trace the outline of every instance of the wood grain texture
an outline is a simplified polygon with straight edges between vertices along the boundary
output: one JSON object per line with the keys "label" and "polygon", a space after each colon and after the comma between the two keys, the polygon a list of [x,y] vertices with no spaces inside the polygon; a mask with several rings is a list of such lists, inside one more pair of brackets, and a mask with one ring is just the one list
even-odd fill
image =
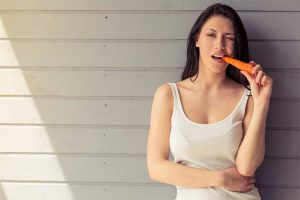
{"label": "wood grain texture", "polygon": [[221,1],[211,0],[183,0],[170,0],[166,1],[156,0],[157,1],[149,0],[100,0],[102,1],[94,0],[66,0],[62,1],[58,0],[28,0],[25,2],[22,0],[8,0],[6,1],[2,0],[0,3],[1,10],[92,10],[115,11],[125,11],[129,10],[144,11],[158,10],[165,11],[176,10],[180,11],[189,10],[202,10],[211,4],[215,3],[220,2],[227,4],[238,10],[265,11],[300,11],[300,4],[298,0],[273,0],[270,4],[270,0],[255,0],[247,1],[225,0]]}
{"label": "wood grain texture", "polygon": [[[143,12],[137,13],[112,13],[90,12],[84,12],[80,13],[76,12],[20,12],[4,12],[0,13],[2,22],[2,31],[0,31],[0,38],[5,39],[14,39],[18,38],[29,39],[124,39],[186,39],[193,24],[199,15],[199,12],[195,11],[176,13],[147,13]],[[300,31],[300,24],[294,23],[284,23],[300,19],[300,12],[240,12],[240,16],[243,21],[249,39],[272,40],[300,40],[299,29]]]}
{"label": "wood grain texture", "polygon": [[[0,50],[2,54],[2,59],[0,59],[0,65],[2,68],[17,67],[27,68],[34,67],[39,69],[50,68],[79,68],[92,70],[89,68],[104,68],[111,69],[118,68],[126,70],[127,68],[136,69],[153,68],[159,70],[163,68],[183,68],[186,60],[186,42],[183,38],[179,40],[99,40],[49,41],[33,40],[29,41],[21,40],[0,40]],[[280,70],[287,69],[300,69],[300,41],[250,41],[249,46],[251,58],[262,65],[266,69],[276,69]]]}

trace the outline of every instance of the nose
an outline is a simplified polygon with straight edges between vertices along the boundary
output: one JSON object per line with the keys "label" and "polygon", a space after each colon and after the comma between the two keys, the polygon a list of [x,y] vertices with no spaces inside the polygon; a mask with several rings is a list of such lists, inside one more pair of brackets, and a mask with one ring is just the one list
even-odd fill
{"label": "nose", "polygon": [[218,50],[224,50],[225,49],[224,40],[222,38],[218,38],[220,39],[215,40],[215,49]]}

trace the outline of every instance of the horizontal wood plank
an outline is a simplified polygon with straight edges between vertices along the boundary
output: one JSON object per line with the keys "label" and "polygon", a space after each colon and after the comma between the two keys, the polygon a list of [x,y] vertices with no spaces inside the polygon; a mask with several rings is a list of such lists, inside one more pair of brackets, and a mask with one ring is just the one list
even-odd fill
{"label": "horizontal wood plank", "polygon": [[[1,182],[0,198],[10,200],[39,200],[41,199],[45,200],[62,199],[66,200],[83,199],[93,200],[106,199],[120,199],[141,200],[139,199],[147,200],[151,200],[155,199],[160,200],[173,200],[176,195],[176,190],[174,186],[164,185],[166,186],[143,186],[115,185],[92,185],[65,183],[39,183]],[[263,200],[298,200],[300,194],[300,190],[296,188],[272,188],[260,187],[259,192]]]}
{"label": "horizontal wood plank", "polygon": [[[102,10],[117,11],[136,10],[140,11],[163,10],[161,11],[178,10],[180,11],[185,10],[203,10],[208,6],[214,3],[221,2],[216,0],[184,0],[186,1],[178,0],[159,1],[147,0],[100,0],[102,1],[94,0],[66,0],[62,1],[58,0],[28,0],[25,2],[22,0],[10,0],[8,1],[0,1],[1,10]],[[300,11],[300,4],[298,0],[257,0],[247,1],[225,0],[220,1],[233,7],[234,9],[239,10],[266,11]]]}
{"label": "horizontal wood plank", "polygon": [[[82,13],[66,12],[19,12],[2,12],[1,17],[2,21],[0,35],[0,39],[12,39],[16,38],[31,39],[39,38],[40,39],[186,39],[192,26],[199,15],[199,12],[193,11],[178,13],[129,13],[131,14],[111,13],[83,12]],[[300,23],[287,23],[300,18],[300,12],[241,12],[240,15],[246,29],[249,39],[270,40],[300,40],[300,36],[299,32],[300,28]]]}
{"label": "horizontal wood plank", "polygon": [[[184,68],[179,69],[169,70],[155,70],[145,71],[141,70],[131,71],[92,70],[52,69],[39,70],[21,69],[0,69],[0,77],[1,81],[0,90],[0,95],[15,95],[38,96],[70,96],[74,97],[81,96],[113,96],[111,97],[120,96],[144,96],[151,97],[158,86],[167,82],[179,82]],[[300,98],[300,90],[288,90],[288,87],[299,88],[300,70],[294,71],[271,71],[267,69],[265,70],[274,80],[274,87],[272,95],[272,98]]]}
{"label": "horizontal wood plank", "polygon": [[[148,129],[143,129],[107,128],[70,127],[61,128],[57,127],[29,126],[0,126],[0,152],[45,153],[97,153],[116,154],[114,153],[123,154],[146,154],[146,142],[148,133]],[[135,141],[133,146],[131,143]]]}
{"label": "horizontal wood plank", "polygon": [[267,120],[267,127],[277,128],[284,127],[294,128],[298,129],[300,125],[300,102],[296,101],[271,101]]}
{"label": "horizontal wood plank", "polygon": [[266,133],[266,137],[265,141],[266,145],[266,156],[279,157],[283,158],[286,157],[296,157],[300,158],[300,150],[299,146],[300,140],[300,131],[286,130],[267,130]]}
{"label": "horizontal wood plank", "polygon": [[[132,99],[121,100],[115,99],[92,99],[52,98],[8,97],[0,97],[0,110],[2,111],[2,115],[0,115],[0,124],[57,124],[80,125],[149,125],[150,121],[150,115],[152,100]],[[299,128],[300,114],[300,102],[296,101],[272,101],[270,107],[267,125],[268,127],[277,128]]]}
{"label": "horizontal wood plank", "polygon": [[[52,155],[15,155],[0,155],[0,181],[18,181],[22,180],[33,181],[55,181],[59,182],[64,181],[104,182],[119,183],[156,183],[150,179],[148,175],[145,157],[107,157],[85,156],[72,156],[62,155],[58,156]],[[273,186],[280,186],[291,187],[300,186],[300,171],[298,170],[300,166],[300,159],[265,159],[256,174],[258,184]]]}
{"label": "horizontal wood plank", "polygon": [[[72,200],[76,199],[81,200],[106,200],[111,199],[146,200],[151,200],[155,199],[159,200],[174,199],[176,194],[176,190],[175,187],[169,186],[142,186],[137,185],[133,186],[127,185],[99,185],[81,184],[49,183],[12,183],[2,182],[1,185],[3,192],[1,196],[1,188],[0,191],[0,196],[1,200],[51,200],[55,199]],[[4,198],[6,195],[7,199]]]}
{"label": "horizontal wood plank", "polygon": [[109,182],[113,183],[126,182],[155,183],[148,176],[145,157],[106,157],[84,156],[75,156],[35,155],[0,155],[0,181],[15,180],[40,181],[76,181],[99,182]]}
{"label": "horizontal wood plank", "polygon": [[263,163],[258,169],[256,172],[256,177],[258,185],[259,184],[266,185],[270,186],[273,185],[273,187],[300,187],[300,159],[265,159]]}
{"label": "horizontal wood plank", "polygon": [[300,195],[300,189],[298,188],[283,188],[280,187],[276,188],[259,188],[259,191],[263,200],[295,200],[299,199]]}
{"label": "horizontal wood plank", "polygon": [[[63,153],[106,154],[146,154],[146,150],[148,133],[149,129],[111,128],[74,127],[58,127],[36,126],[6,126],[2,125],[0,128],[0,152],[3,153]],[[266,135],[266,156],[285,158],[292,157],[300,157],[299,145],[300,139],[300,131],[267,130]],[[136,141],[133,146],[132,141]]]}
{"label": "horizontal wood plank", "polygon": [[[147,67],[156,68],[170,68],[175,67],[183,68],[186,60],[186,44],[185,40],[164,40],[138,41],[134,40],[130,41],[125,40],[121,41],[111,41],[113,40],[103,41],[99,40],[93,41],[40,41],[4,40],[0,42],[0,51],[2,56],[0,62],[0,67],[38,67],[42,69],[47,67],[82,68],[99,68],[103,67],[110,68],[114,67],[125,68],[143,68]],[[289,68],[296,69],[300,69],[300,41],[250,41],[249,44],[251,59],[261,64],[264,68],[281,69],[285,69]]]}

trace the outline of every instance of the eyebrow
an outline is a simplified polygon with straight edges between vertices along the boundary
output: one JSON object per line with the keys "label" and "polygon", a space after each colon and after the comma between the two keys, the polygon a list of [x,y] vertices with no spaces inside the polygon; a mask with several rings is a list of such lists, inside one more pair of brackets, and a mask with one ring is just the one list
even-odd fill
{"label": "eyebrow", "polygon": [[[236,35],[233,33],[225,33],[225,35]],[[216,30],[209,28],[208,29],[214,32],[218,32]]]}

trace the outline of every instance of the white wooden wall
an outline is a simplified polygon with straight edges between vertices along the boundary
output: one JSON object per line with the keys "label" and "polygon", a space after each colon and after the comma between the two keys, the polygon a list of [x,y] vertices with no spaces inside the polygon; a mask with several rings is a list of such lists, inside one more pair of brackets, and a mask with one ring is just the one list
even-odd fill
{"label": "white wooden wall", "polygon": [[[146,141],[149,127],[152,98],[155,90],[161,84],[179,81],[185,60],[186,48],[186,39],[192,25],[203,9],[217,1],[181,0],[63,0],[0,0],[0,162],[0,200],[7,200],[142,200],[172,200],[176,196],[174,187],[149,180],[146,167]],[[300,13],[300,0],[266,0],[240,1],[228,0],[223,1],[236,9],[244,22],[250,41],[251,56],[273,77],[275,82],[268,122],[266,142],[267,146],[266,159],[257,172],[257,185],[264,200],[300,200],[300,194]]]}

